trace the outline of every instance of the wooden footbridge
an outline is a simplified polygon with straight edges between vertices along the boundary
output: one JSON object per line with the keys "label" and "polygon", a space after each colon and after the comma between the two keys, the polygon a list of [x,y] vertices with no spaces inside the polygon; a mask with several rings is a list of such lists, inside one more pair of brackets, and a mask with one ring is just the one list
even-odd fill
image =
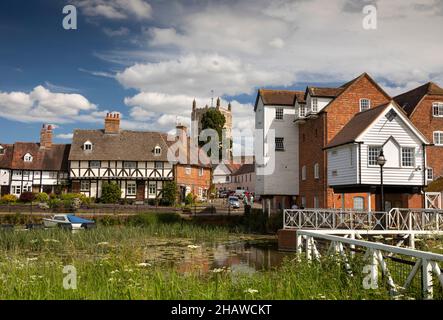
{"label": "wooden footbridge", "polygon": [[[438,237],[443,235],[443,210],[425,209],[405,209],[395,208],[387,212],[373,212],[319,209],[284,210],[284,229],[279,231],[279,247],[284,250],[294,250],[305,255],[307,261],[320,260],[327,255],[342,262],[349,275],[353,276],[359,271],[352,267],[351,261],[358,255],[367,262],[366,269],[360,271],[367,275],[361,289],[374,289],[378,286],[380,274],[386,280],[392,297],[400,297],[404,294],[415,284],[419,283],[421,298],[432,299],[437,291],[437,296],[441,299],[443,292],[443,275],[440,270],[443,265],[443,255],[426,251],[416,250],[416,242],[424,238]],[[399,263],[408,272],[391,272],[392,268],[398,268]]]}

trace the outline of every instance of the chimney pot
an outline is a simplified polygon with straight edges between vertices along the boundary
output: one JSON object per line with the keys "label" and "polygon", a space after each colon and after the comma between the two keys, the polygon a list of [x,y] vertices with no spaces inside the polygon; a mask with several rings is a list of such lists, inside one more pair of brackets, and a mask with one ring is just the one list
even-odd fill
{"label": "chimney pot", "polygon": [[105,119],[105,133],[108,134],[118,134],[120,130],[120,120],[119,113],[108,113]]}

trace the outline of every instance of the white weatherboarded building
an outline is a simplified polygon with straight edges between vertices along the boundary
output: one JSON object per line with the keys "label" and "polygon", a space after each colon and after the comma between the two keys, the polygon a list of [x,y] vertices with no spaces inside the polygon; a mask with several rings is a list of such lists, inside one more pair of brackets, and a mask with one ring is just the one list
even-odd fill
{"label": "white weatherboarded building", "polygon": [[299,166],[298,145],[299,141],[298,126],[294,125],[296,99],[298,94],[301,98],[305,93],[296,91],[270,90],[260,89],[257,98],[255,105],[255,128],[260,137],[256,137],[255,151],[256,163],[256,181],[255,192],[263,199],[263,204],[266,208],[277,209],[288,208],[291,206],[299,192]]}
{"label": "white weatherboarded building", "polygon": [[[383,182],[387,196],[385,205],[388,209],[395,204],[405,205],[399,195],[403,194],[412,195],[421,193],[423,187],[427,185],[426,176],[426,146],[430,144],[426,139],[414,126],[394,101],[384,105],[358,113],[337,135],[326,147],[328,159],[328,180],[335,193],[354,193],[358,192],[367,193],[369,200],[371,194],[379,193],[379,187],[381,183],[381,176],[380,167],[377,163],[377,158],[382,150],[387,161],[383,169]],[[375,207],[369,204],[370,209]]]}

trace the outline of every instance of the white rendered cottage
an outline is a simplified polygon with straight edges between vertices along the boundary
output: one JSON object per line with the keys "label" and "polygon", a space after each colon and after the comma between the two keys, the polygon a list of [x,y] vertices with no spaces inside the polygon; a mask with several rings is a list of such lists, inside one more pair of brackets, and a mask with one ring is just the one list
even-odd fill
{"label": "white rendered cottage", "polygon": [[381,210],[381,172],[377,159],[382,149],[387,162],[383,168],[383,181],[385,196],[385,209],[388,210],[392,207],[422,207],[423,200],[422,191],[427,184],[426,177],[426,147],[429,143],[422,133],[417,130],[401,108],[394,101],[359,113],[344,127],[326,147],[328,162],[328,176],[329,186],[333,188],[335,194],[342,193],[342,207],[347,208]]}

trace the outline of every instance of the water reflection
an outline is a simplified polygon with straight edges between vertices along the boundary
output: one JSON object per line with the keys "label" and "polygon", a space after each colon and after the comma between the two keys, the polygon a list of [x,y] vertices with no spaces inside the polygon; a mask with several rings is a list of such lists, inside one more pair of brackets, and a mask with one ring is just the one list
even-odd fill
{"label": "water reflection", "polygon": [[195,272],[206,273],[219,268],[230,268],[233,273],[252,273],[263,270],[267,270],[279,267],[285,257],[295,258],[295,254],[281,252],[277,250],[277,243],[273,241],[251,242],[243,241],[237,242],[209,244],[190,250],[184,250],[182,258],[177,259],[172,262],[177,268],[179,272],[184,273]]}

